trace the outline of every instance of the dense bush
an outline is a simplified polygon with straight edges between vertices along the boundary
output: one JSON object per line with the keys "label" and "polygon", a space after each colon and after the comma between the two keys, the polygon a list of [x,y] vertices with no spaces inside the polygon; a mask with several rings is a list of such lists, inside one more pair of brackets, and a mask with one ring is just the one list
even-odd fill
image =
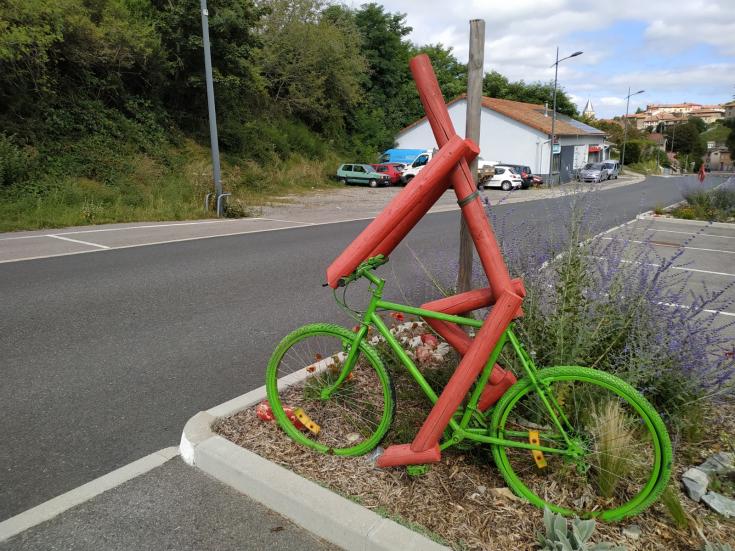
{"label": "dense bush", "polygon": [[671,211],[673,215],[680,218],[727,222],[735,219],[735,185],[731,185],[727,186],[723,185],[716,188],[708,190],[694,189],[687,190],[682,194],[687,204],[678,206]]}

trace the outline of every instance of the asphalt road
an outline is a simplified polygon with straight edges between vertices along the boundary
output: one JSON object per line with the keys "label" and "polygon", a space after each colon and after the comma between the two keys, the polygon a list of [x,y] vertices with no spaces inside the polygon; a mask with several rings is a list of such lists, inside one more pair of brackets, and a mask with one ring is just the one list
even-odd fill
{"label": "asphalt road", "polygon": [[[330,290],[322,288],[326,266],[368,223],[361,221],[217,238],[0,264],[0,351],[2,384],[0,388],[0,521],[151,452],[178,443],[184,422],[193,414],[261,385],[268,356],[279,339],[297,326],[312,321],[346,321],[345,315],[335,306]],[[458,231],[458,212],[446,212],[427,216],[406,240],[410,248],[401,246],[381,273],[387,275],[395,299],[399,288],[414,290],[406,299],[415,302],[432,295],[413,256],[450,277]],[[640,184],[599,192],[586,220],[596,232],[626,221],[640,212],[680,200],[681,178],[651,178]],[[568,214],[569,197],[495,207],[496,228],[504,246],[522,250],[525,235],[542,235],[559,226]],[[708,187],[720,181],[708,178]]]}

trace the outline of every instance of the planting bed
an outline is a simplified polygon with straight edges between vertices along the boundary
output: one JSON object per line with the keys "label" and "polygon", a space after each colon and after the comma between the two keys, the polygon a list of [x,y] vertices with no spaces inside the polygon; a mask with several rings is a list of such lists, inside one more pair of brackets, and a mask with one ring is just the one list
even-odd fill
{"label": "planting bed", "polygon": [[[341,457],[321,454],[293,443],[273,421],[262,421],[254,407],[220,421],[214,429],[227,439],[359,503],[368,508],[425,533],[456,549],[478,549],[495,550],[536,548],[537,534],[543,529],[542,511],[516,498],[506,486],[493,462],[489,448],[450,449],[444,452],[440,463],[432,465],[425,475],[410,477],[404,468],[376,469],[367,457]],[[731,435],[735,432],[735,407],[726,405],[708,411],[702,424],[708,428],[693,443],[681,444],[677,454],[685,457],[672,475],[672,485],[683,506],[687,524],[679,529],[662,502],[657,504],[641,515],[615,524],[598,523],[594,540],[615,542],[632,550],[682,550],[701,549],[704,541],[700,533],[713,542],[735,542],[735,521],[725,519],[711,512],[704,505],[691,502],[680,490],[678,481],[689,463],[704,458],[713,451],[732,451]],[[414,382],[381,350],[383,358],[395,384],[397,407],[395,421],[383,444],[405,443],[411,440],[431,407]],[[413,354],[431,385],[441,389],[456,364],[454,353],[431,354],[414,338]],[[642,528],[640,539],[632,540],[623,535],[622,528],[634,523]],[[408,324],[406,341],[425,331],[423,324]]]}

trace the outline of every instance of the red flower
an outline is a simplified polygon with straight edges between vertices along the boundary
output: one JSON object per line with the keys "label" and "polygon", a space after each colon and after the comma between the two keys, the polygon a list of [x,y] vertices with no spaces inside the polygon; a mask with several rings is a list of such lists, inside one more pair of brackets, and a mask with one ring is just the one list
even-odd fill
{"label": "red flower", "polygon": [[433,349],[437,347],[439,343],[438,339],[435,335],[430,333],[426,333],[421,335],[421,341],[428,346]]}
{"label": "red flower", "polygon": [[274,418],[273,413],[269,404],[267,401],[263,401],[256,406],[256,414],[258,418],[264,421],[272,421]]}
{"label": "red flower", "polygon": [[393,312],[389,315],[392,317],[397,321],[400,322],[404,321],[405,317],[403,313],[399,312]]}

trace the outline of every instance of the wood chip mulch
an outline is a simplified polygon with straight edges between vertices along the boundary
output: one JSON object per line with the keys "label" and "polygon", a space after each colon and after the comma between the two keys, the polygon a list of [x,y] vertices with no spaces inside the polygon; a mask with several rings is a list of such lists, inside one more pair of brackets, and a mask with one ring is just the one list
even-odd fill
{"label": "wood chip mulch", "polygon": [[[294,444],[275,423],[260,420],[252,408],[218,422],[215,429],[219,434],[237,444],[359,503],[367,508],[421,532],[457,550],[513,550],[538,549],[537,534],[543,530],[542,511],[512,496],[495,467],[489,450],[475,448],[466,451],[451,449],[444,452],[440,463],[432,465],[428,474],[411,478],[404,468],[376,469],[363,457],[349,458],[323,455]],[[678,529],[660,502],[642,514],[618,523],[598,523],[593,540],[614,542],[632,551],[689,551],[703,549],[702,535],[712,542],[735,543],[735,521],[725,519],[710,511],[705,505],[692,502],[682,493],[679,482],[681,475],[691,464],[681,464],[672,475],[672,482],[678,489],[680,500],[689,518],[689,528]],[[706,417],[707,437],[687,452],[689,461],[698,454],[703,459],[713,451],[735,451],[735,404],[714,407]],[[643,531],[639,540],[631,540],[622,535],[622,528],[636,523]],[[401,403],[399,399],[396,420],[401,414]]]}

